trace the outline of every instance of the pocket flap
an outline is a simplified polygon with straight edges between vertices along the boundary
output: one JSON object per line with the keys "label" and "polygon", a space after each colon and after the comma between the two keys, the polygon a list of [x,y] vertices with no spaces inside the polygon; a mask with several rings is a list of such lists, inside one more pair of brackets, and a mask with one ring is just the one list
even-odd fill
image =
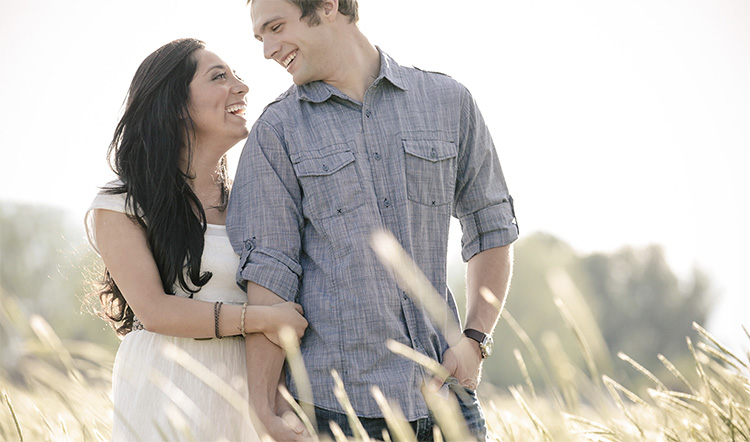
{"label": "pocket flap", "polygon": [[328,154],[319,157],[315,156],[298,157],[292,159],[294,168],[298,177],[311,176],[325,176],[330,175],[338,171],[347,165],[355,161],[355,157],[351,151],[347,150]]}
{"label": "pocket flap", "polygon": [[433,162],[436,162],[455,157],[457,156],[457,149],[456,144],[450,141],[434,140],[403,140],[403,146],[406,153],[419,158]]}

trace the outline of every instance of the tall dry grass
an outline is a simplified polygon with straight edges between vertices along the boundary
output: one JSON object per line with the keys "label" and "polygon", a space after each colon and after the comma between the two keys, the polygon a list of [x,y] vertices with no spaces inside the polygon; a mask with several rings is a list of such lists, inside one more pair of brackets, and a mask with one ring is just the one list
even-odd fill
{"label": "tall dry grass", "polygon": [[[584,363],[576,365],[573,361],[582,359],[565,353],[559,340],[552,336],[540,342],[533,342],[507,309],[501,316],[521,344],[514,352],[518,369],[524,375],[522,384],[504,387],[481,384],[479,392],[487,420],[490,441],[750,441],[750,354],[739,355],[726,348],[698,324],[693,325],[701,337],[699,341],[686,340],[685,352],[691,355],[697,376],[688,376],[663,356],[658,356],[671,378],[662,380],[623,353],[602,362],[596,331],[592,333],[559,296],[556,302],[562,320],[575,336]],[[14,371],[4,370],[0,373],[2,396],[0,416],[0,441],[101,441],[110,439],[112,411],[110,376],[114,355],[97,346],[82,342],[62,342],[47,323],[39,316],[24,317],[13,296],[3,295],[0,307],[0,324],[5,332],[13,331],[13,339],[2,339],[14,348],[3,348],[3,362],[13,358]],[[436,307],[429,287],[425,285],[416,269],[389,239],[381,237],[374,242],[384,261],[418,302],[429,307],[431,314],[443,325],[446,336],[454,336],[459,328],[449,320],[446,312]],[[440,424],[435,440],[466,440],[468,436],[454,404],[424,391],[427,402]],[[373,386],[372,393],[381,407],[392,431],[383,438],[396,441],[411,441],[414,435],[397,406]],[[302,361],[293,339],[287,339],[287,350],[290,356],[290,369],[305,396],[311,395]],[[424,365],[427,371],[443,376],[438,365],[407,347],[389,341],[390,350]],[[625,364],[631,370],[632,377],[647,383],[647,388],[633,388],[643,382],[623,382],[604,374],[601,365]],[[346,386],[336,381],[336,394],[345,409],[350,411],[350,422],[357,440],[369,440],[352,411],[346,395]],[[193,361],[182,357],[182,363],[207,382],[221,390],[221,382],[214,379]],[[311,431],[315,427],[312,412],[293,405]],[[528,374],[530,368],[542,374],[543,383],[536,385]],[[333,432],[337,441],[347,440],[336,427]],[[243,407],[230,394],[226,399],[235,406]]]}

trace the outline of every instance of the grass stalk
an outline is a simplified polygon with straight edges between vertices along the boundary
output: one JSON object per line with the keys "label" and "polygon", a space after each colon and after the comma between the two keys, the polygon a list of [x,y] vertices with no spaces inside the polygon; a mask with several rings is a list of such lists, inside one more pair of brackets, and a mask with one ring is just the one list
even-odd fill
{"label": "grass stalk", "polygon": [[438,328],[450,346],[454,346],[462,336],[462,332],[456,319],[448,308],[446,300],[436,292],[428,278],[420,271],[418,267],[396,239],[390,232],[384,230],[372,234],[371,246],[383,265],[393,273],[400,286],[404,288],[414,303],[425,310],[433,321],[434,325]]}
{"label": "grass stalk", "polygon": [[451,394],[447,398],[441,396],[429,388],[423,385],[422,393],[429,408],[433,414],[438,425],[435,428],[439,427],[442,432],[450,441],[467,441],[472,439],[461,413],[459,404],[455,398]]}
{"label": "grass stalk", "polygon": [[662,391],[666,391],[667,389],[666,385],[648,370],[640,364],[631,358],[626,354],[622,352],[618,352],[617,356],[622,360],[628,363],[644,376],[650,380],[656,385],[658,389]]}
{"label": "grass stalk", "polygon": [[20,424],[9,395],[4,388],[2,391],[3,398],[9,410],[15,426],[17,436],[19,441],[23,442],[24,439]]}
{"label": "grass stalk", "polygon": [[597,384],[599,381],[599,371],[594,360],[593,354],[583,332],[568,308],[564,303],[561,298],[555,296],[554,301],[563,318],[565,323],[573,333],[582,351],[583,356],[588,369],[590,378]]}
{"label": "grass stalk", "polygon": [[640,434],[641,438],[645,438],[645,433],[644,429],[640,423],[630,411],[620,396],[618,392],[621,392],[639,404],[644,405],[648,408],[648,405],[639,397],[625,388],[615,381],[604,374],[603,379],[603,383],[614,400],[616,405],[626,418],[633,424]]}
{"label": "grass stalk", "polygon": [[563,412],[562,415],[566,422],[575,424],[579,429],[578,431],[574,431],[572,435],[586,437],[590,436],[596,438],[594,439],[599,440],[603,437],[611,441],[619,441],[620,439],[616,433],[606,426],[597,422],[579,416],[566,413]]}
{"label": "grass stalk", "polygon": [[[543,361],[539,351],[523,328],[512,315],[508,309],[505,309],[502,314],[505,323],[507,323],[511,330],[521,342],[533,361],[535,366],[544,380],[545,385],[551,388],[555,385],[552,375]],[[553,388],[552,393],[558,404],[563,404],[563,401],[559,394]]]}
{"label": "grass stalk", "polygon": [[542,421],[531,409],[530,407],[523,397],[521,393],[518,389],[512,387],[509,389],[513,397],[529,418],[533,422],[534,426],[539,434],[543,437],[545,441],[550,441],[550,442],[554,440],[551,434]]}
{"label": "grass stalk", "polygon": [[345,390],[344,383],[336,370],[331,370],[331,374],[334,380],[334,393],[337,399],[344,409],[347,416],[349,424],[353,434],[356,439],[368,442],[370,441],[369,435],[365,430],[354,409]]}
{"label": "grass stalk", "polygon": [[695,389],[687,379],[666,357],[661,354],[658,354],[657,357],[672,375],[674,376],[689,388],[689,390],[695,394]]}
{"label": "grass stalk", "polygon": [[450,374],[444,369],[440,363],[417,351],[408,346],[391,339],[386,342],[386,346],[391,352],[411,360],[425,368],[428,372],[442,380],[445,381]]}
{"label": "grass stalk", "polygon": [[[715,338],[705,329],[697,323],[693,322],[692,326],[697,332],[712,343],[725,354],[727,355],[736,361],[746,370],[748,369],[748,365],[746,364],[737,356],[731,351],[723,345]],[[735,364],[730,364],[732,365],[736,367]]]}
{"label": "grass stalk", "polygon": [[702,387],[699,393],[701,398],[701,402],[707,409],[706,415],[708,416],[708,420],[711,438],[715,438],[718,428],[714,418],[713,419],[714,413],[710,405],[712,401],[710,384],[702,362],[700,357],[692,343],[692,340],[688,337],[686,337],[687,346],[693,358],[696,371],[702,384]]}
{"label": "grass stalk", "polygon": [[316,432],[316,427],[312,423],[309,418],[300,405],[294,398],[285,386],[279,384],[278,390],[282,397],[290,406],[293,410],[295,414],[299,417],[305,426],[311,437],[314,442],[318,442],[318,436]]}
{"label": "grass stalk", "polygon": [[397,405],[388,401],[380,389],[376,386],[372,386],[370,391],[377,404],[382,411],[390,432],[392,438],[397,442],[410,442],[415,440],[416,436],[412,428]]}
{"label": "grass stalk", "polygon": [[294,381],[302,407],[313,427],[317,427],[314,406],[314,400],[310,380],[302,358],[296,334],[290,327],[285,327],[280,330],[279,336],[281,337],[282,346],[286,354],[287,363],[291,372],[291,376]]}
{"label": "grass stalk", "polygon": [[533,383],[530,376],[526,365],[522,355],[518,349],[514,349],[513,352],[515,358],[520,371],[524,379],[525,384],[529,387],[532,397],[536,399],[536,391]]}

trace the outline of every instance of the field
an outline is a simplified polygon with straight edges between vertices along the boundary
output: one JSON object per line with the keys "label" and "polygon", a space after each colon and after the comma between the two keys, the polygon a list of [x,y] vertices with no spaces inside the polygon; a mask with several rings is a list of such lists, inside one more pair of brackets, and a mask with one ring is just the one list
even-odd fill
{"label": "field", "polygon": [[[479,395],[486,415],[491,441],[750,441],[750,354],[733,354],[698,324],[694,324],[699,340],[686,339],[684,349],[693,361],[692,372],[681,371],[665,357],[658,355],[669,376],[659,378],[623,353],[616,355],[632,374],[627,380],[612,379],[595,360],[587,336],[561,300],[557,300],[566,326],[577,338],[579,354],[572,355],[553,340],[538,343],[532,342],[507,309],[500,320],[508,326],[519,345],[514,351],[516,366],[507,369],[521,371],[525,382],[503,388],[485,383],[480,384]],[[0,414],[0,441],[104,441],[110,438],[113,409],[110,394],[113,353],[89,342],[62,341],[41,316],[25,316],[16,297],[0,293],[0,342],[2,346],[0,380],[2,399]],[[402,285],[442,324],[446,315],[429,299],[433,294],[418,274],[410,274],[408,258],[388,248],[378,251],[385,264],[395,271]],[[450,403],[426,394],[427,401],[441,425],[442,433],[436,435],[438,440],[466,440],[465,432]],[[393,440],[411,440],[409,429],[400,425],[399,410],[392,408],[384,397],[379,402],[391,426]],[[299,385],[304,381],[304,368],[293,345],[287,345],[290,367]],[[436,369],[410,350],[389,342],[390,350],[423,363],[430,372]],[[341,385],[337,394],[346,409],[348,400]],[[529,371],[542,374],[543,382],[533,382]],[[443,332],[446,337],[456,333],[449,323]],[[202,377],[200,367],[193,367],[195,374]],[[381,237],[380,244],[386,244],[389,239]]]}
{"label": "field", "polygon": [[[502,389],[486,384],[481,384],[480,393],[492,440],[509,441],[750,441],[750,377],[748,371],[748,355],[740,356],[733,354],[696,325],[704,339],[699,342],[686,342],[686,350],[692,354],[699,382],[692,384],[663,357],[662,361],[675,379],[658,379],[624,354],[619,356],[651,385],[643,391],[632,391],[608,376],[591,376],[598,371],[595,366],[577,367],[568,364],[566,355],[560,354],[555,361],[542,361],[540,352],[530,342],[517,352],[519,368],[524,372],[527,364],[539,364],[558,368],[547,374],[549,381],[544,385],[535,385],[529,380],[524,384]],[[3,408],[0,414],[0,439],[7,441],[108,441],[111,430],[112,403],[109,394],[113,354],[97,346],[84,342],[61,342],[46,322],[39,316],[22,317],[10,297],[4,297],[2,314],[16,327],[23,340],[3,349],[3,358],[17,357],[18,372],[12,375],[4,373],[0,380]],[[447,436],[461,437],[460,426],[443,425]],[[666,388],[676,380],[683,387],[678,390]],[[449,408],[438,404],[439,410]],[[522,336],[524,331],[513,329]]]}

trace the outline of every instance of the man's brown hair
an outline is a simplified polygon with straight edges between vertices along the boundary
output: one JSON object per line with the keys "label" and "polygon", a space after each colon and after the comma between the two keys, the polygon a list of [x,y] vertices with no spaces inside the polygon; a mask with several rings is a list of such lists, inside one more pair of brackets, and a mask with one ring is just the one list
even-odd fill
{"label": "man's brown hair", "polygon": [[[297,6],[301,12],[301,19],[305,19],[309,25],[314,26],[320,24],[320,20],[316,13],[317,9],[322,9],[323,0],[285,0]],[[349,19],[350,23],[356,23],[358,20],[358,4],[357,0],[339,0],[338,12],[350,18]],[[253,0],[248,0],[247,5],[251,4]]]}

